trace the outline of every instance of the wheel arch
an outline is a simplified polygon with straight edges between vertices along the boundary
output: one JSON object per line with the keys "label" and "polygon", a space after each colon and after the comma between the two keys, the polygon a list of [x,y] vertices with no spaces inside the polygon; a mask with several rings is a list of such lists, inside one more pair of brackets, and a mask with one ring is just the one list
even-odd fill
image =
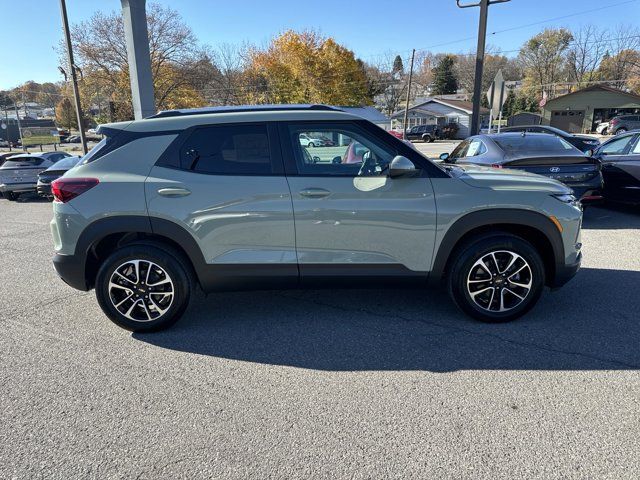
{"label": "wheel arch", "polygon": [[123,246],[135,243],[143,243],[152,244],[181,258],[192,276],[199,282],[205,264],[205,260],[196,241],[188,231],[179,225],[171,221],[163,219],[143,216],[127,216],[100,219],[90,224],[82,233],[76,245],[75,255],[82,266],[80,270],[83,275],[82,281],[86,290],[93,288],[98,270],[103,260],[114,250]]}
{"label": "wheel arch", "polygon": [[558,266],[564,264],[564,247],[561,235],[554,223],[541,213],[519,209],[493,209],[468,213],[454,222],[448,229],[439,245],[430,274],[430,281],[436,283],[443,280],[457,251],[468,242],[479,236],[494,233],[509,233],[519,236],[533,245],[539,252],[544,262],[546,283],[553,284]]}

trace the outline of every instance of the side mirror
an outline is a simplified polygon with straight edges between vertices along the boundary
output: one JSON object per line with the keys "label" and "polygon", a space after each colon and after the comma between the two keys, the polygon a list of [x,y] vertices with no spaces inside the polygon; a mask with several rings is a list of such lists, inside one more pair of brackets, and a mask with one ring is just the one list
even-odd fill
{"label": "side mirror", "polygon": [[592,157],[594,154],[594,150],[592,149],[590,149],[584,152],[586,156]]}
{"label": "side mirror", "polygon": [[450,154],[448,153],[443,153],[439,155],[440,160],[447,162],[449,160],[450,156]]}
{"label": "side mirror", "polygon": [[418,171],[415,166],[410,160],[403,156],[394,157],[389,166],[389,178],[396,178],[415,175]]}

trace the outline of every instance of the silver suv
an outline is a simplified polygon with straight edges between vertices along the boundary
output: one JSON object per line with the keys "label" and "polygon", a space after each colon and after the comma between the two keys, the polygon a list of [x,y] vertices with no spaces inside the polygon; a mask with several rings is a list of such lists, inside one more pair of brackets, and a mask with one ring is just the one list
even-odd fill
{"label": "silver suv", "polygon": [[[457,305],[466,313],[482,321],[501,322],[517,318],[534,306],[545,285],[558,288],[579,269],[581,208],[568,188],[555,180],[524,172],[465,165],[439,166],[374,124],[332,107],[317,105],[226,107],[162,112],[145,120],[102,125],[98,132],[106,137],[73,169],[52,184],[54,217],[51,225],[55,246],[54,267],[65,282],[81,291],[95,288],[98,302],[108,317],[120,326],[137,332],[166,328],[182,316],[194,287],[209,291],[337,286],[361,288],[368,285],[413,285],[426,289],[443,282]],[[308,146],[307,138],[325,138],[324,145]]]}

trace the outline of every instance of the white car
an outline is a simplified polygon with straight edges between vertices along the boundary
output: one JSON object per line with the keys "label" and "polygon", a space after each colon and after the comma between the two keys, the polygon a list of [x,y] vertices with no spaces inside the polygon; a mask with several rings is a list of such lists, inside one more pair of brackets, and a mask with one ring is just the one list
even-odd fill
{"label": "white car", "polygon": [[299,139],[300,143],[303,147],[315,147],[324,146],[326,142],[322,139],[316,137],[312,137],[306,134],[303,133],[299,135]]}
{"label": "white car", "polygon": [[608,133],[609,122],[600,122],[596,127],[596,133],[600,134],[601,135],[607,135]]}

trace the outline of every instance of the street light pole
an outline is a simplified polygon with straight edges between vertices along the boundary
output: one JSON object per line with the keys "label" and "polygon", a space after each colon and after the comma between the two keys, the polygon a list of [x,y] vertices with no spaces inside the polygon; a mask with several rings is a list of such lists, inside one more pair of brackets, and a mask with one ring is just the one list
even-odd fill
{"label": "street light pole", "polygon": [[84,130],[82,109],[77,81],[77,77],[76,68],[74,63],[72,47],[65,0],[60,0],[61,13],[69,64],[75,103],[79,130],[82,147],[84,154],[88,153],[87,143]]}
{"label": "street light pole", "polygon": [[488,10],[489,5],[496,3],[504,3],[511,0],[480,0],[479,2],[471,4],[461,4],[460,0],[456,0],[458,8],[480,7],[480,11],[477,48],[476,53],[476,62],[474,82],[474,89],[472,115],[470,130],[470,135],[475,135],[479,133],[480,127],[480,111],[482,91],[482,82],[486,37]]}

